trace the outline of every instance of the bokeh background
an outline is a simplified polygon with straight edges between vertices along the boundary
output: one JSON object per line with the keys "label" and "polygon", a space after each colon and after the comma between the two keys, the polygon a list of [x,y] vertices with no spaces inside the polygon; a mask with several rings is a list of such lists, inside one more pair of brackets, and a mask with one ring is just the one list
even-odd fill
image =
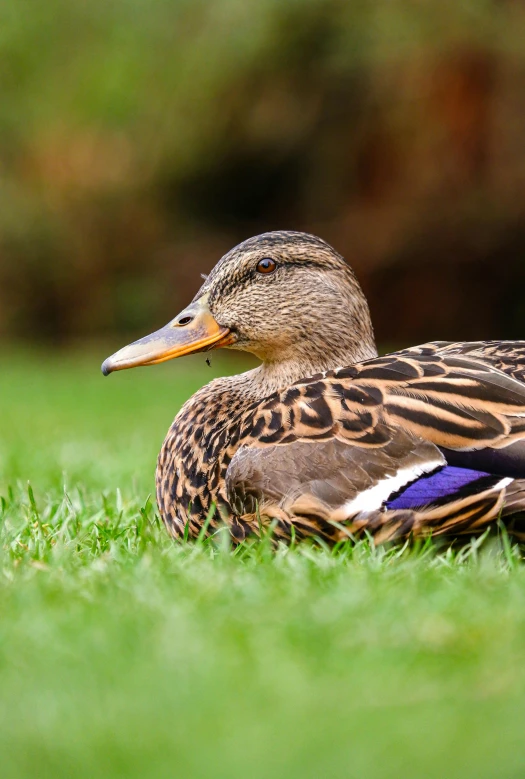
{"label": "bokeh background", "polygon": [[305,545],[273,555],[264,543],[228,552],[225,534],[206,545],[174,545],[156,517],[154,473],[157,454],[176,411],[204,382],[241,368],[234,352],[215,355],[210,369],[201,355],[103,379],[99,363],[117,348],[167,322],[191,299],[205,274],[232,245],[257,232],[280,228],[313,231],[328,240],[353,264],[369,297],[381,350],[434,339],[525,337],[525,0],[4,0],[0,2],[0,774],[11,779],[123,778],[309,779],[345,777],[364,779],[515,779],[525,776],[525,569],[520,551],[505,543],[440,552],[436,549],[371,550],[365,544],[332,552]]}
{"label": "bokeh background", "polygon": [[207,272],[225,251],[247,236],[270,229],[296,229],[317,233],[333,244],[355,268],[370,299],[379,341],[393,344],[439,338],[525,337],[525,4],[519,0],[374,0],[147,0],[20,0],[2,4],[0,27],[0,339],[70,344],[81,339],[123,339],[144,333],[172,318],[198,289],[200,272]]}

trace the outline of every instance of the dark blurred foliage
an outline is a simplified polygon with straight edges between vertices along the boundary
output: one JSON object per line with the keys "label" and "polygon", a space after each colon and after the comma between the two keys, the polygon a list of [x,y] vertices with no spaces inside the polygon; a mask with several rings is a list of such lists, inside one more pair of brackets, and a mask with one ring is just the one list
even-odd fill
{"label": "dark blurred foliage", "polygon": [[519,0],[352,0],[11,0],[0,7],[0,336],[55,340],[141,333],[171,319],[196,291],[200,278],[228,248],[251,234],[277,228],[309,230],[327,239],[354,265],[369,296],[381,342],[445,338],[525,337],[525,4]]}

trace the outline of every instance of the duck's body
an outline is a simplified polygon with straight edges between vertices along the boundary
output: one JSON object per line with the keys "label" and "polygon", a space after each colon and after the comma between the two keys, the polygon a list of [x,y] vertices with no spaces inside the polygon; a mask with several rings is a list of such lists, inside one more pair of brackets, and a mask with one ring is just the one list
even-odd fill
{"label": "duck's body", "polygon": [[[515,531],[525,502],[525,342],[434,343],[377,358],[366,301],[352,273],[337,254],[321,240],[295,233],[272,233],[243,243],[219,262],[192,305],[164,330],[116,354],[107,370],[154,362],[179,354],[188,352],[188,339],[200,349],[214,343],[250,350],[262,357],[263,366],[242,375],[215,380],[195,394],[178,413],[161,450],[157,470],[157,501],[162,516],[171,534],[197,536],[205,525],[209,533],[226,521],[236,541],[257,533],[271,521],[277,538],[317,536],[331,542],[368,531],[378,541],[430,534],[455,536],[482,532],[503,517]],[[281,284],[292,275],[300,279],[306,291],[307,316],[277,288],[252,273],[271,257],[281,274]],[[296,313],[296,321],[272,330],[267,327],[267,317],[286,323]],[[198,330],[198,338],[177,329],[190,326]],[[152,353],[151,344],[160,340],[163,350]],[[256,307],[260,294],[265,307],[261,314]],[[327,338],[317,338],[320,321]],[[201,325],[212,311],[212,324]]]}
{"label": "duck's body", "polygon": [[[209,520],[209,531],[224,521],[230,522],[234,538],[260,532],[260,523],[273,518],[277,537],[316,535],[335,541],[347,532],[370,532],[382,539],[413,533],[456,534],[480,532],[497,519],[512,497],[512,514],[517,494],[525,502],[525,483],[518,478],[525,474],[525,387],[517,394],[515,375],[521,376],[525,367],[525,342],[492,342],[473,344],[430,344],[314,376],[260,398],[256,395],[259,384],[251,374],[213,381],[193,396],[177,415],[161,450],[157,472],[157,501],[164,520],[174,535],[182,535],[189,518],[189,536],[198,535],[214,504],[220,509]],[[208,424],[212,408],[214,425]]]}

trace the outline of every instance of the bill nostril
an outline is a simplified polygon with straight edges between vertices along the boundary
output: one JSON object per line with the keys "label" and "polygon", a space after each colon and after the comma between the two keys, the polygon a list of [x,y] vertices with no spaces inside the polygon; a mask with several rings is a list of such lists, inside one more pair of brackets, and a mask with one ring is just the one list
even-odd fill
{"label": "bill nostril", "polygon": [[194,317],[190,315],[186,315],[177,320],[177,325],[182,326],[188,325],[189,324],[193,321]]}

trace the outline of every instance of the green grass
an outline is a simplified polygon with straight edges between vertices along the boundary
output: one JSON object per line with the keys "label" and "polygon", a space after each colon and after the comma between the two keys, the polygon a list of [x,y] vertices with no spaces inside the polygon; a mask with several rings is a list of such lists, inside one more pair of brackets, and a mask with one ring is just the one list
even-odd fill
{"label": "green grass", "polygon": [[476,777],[522,777],[525,773],[525,570],[515,549],[495,543],[453,554],[430,549],[373,551],[364,544],[332,552],[306,545],[273,554],[265,543],[230,550],[224,536],[211,543],[184,545],[170,542],[156,517],[151,498],[155,458],[165,432],[180,403],[204,381],[232,364],[217,361],[211,371],[199,360],[103,378],[98,374],[98,358],[12,353],[0,361],[0,429],[0,760],[2,777],[312,777]]}

